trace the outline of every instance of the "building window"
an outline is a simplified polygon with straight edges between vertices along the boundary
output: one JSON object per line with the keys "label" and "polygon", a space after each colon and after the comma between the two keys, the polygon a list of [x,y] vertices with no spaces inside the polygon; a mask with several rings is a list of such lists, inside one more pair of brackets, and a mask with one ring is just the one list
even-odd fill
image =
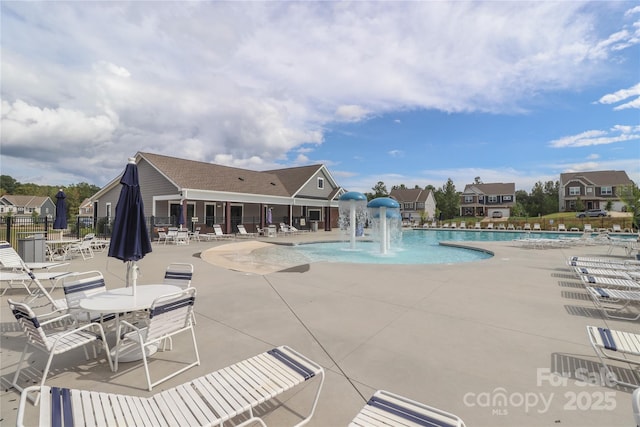
{"label": "building window", "polygon": [[577,196],[581,194],[580,189],[580,187],[569,187],[569,195],[572,196]]}
{"label": "building window", "polygon": [[416,210],[417,209],[424,209],[425,207],[425,203],[423,202],[417,202]]}
{"label": "building window", "polygon": [[109,219],[107,220],[111,220],[112,216],[112,207],[111,203],[106,203],[105,207],[106,209],[106,217]]}
{"label": "building window", "polygon": [[309,220],[312,221],[320,221],[321,219],[321,210],[319,209],[309,209],[308,212]]}
{"label": "building window", "polygon": [[611,195],[613,194],[611,185],[606,187],[601,187],[601,195]]}
{"label": "building window", "polygon": [[324,189],[324,178],[318,177],[317,180],[317,188],[320,189]]}
{"label": "building window", "polygon": [[472,196],[466,195],[468,196],[464,196],[464,202],[467,203],[473,203],[474,199],[474,197]]}
{"label": "building window", "polygon": [[512,200],[512,196],[510,195],[505,195],[501,198],[503,198],[503,201],[510,201]]}
{"label": "building window", "polygon": [[586,190],[586,194],[592,194],[593,192],[593,188],[591,187],[587,187]]}
{"label": "building window", "polygon": [[488,196],[488,203],[497,203],[498,201],[498,197],[496,196]]}

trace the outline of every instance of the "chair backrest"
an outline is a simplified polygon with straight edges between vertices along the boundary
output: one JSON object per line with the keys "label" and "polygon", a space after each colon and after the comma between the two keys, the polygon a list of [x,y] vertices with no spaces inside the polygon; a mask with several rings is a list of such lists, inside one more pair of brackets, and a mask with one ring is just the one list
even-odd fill
{"label": "chair backrest", "polygon": [[30,307],[26,304],[13,301],[9,298],[8,303],[18,323],[23,330],[30,343],[41,347],[49,351],[51,347],[48,342],[46,335],[39,322],[37,317]]}
{"label": "chair backrest", "polygon": [[239,233],[242,234],[247,234],[246,228],[242,224],[238,224],[237,227]]}
{"label": "chair backrest", "polygon": [[149,318],[146,339],[147,342],[155,340],[191,325],[193,305],[195,301],[196,289],[191,287],[179,292],[165,295],[155,299],[149,310]]}
{"label": "chair backrest", "polygon": [[194,269],[193,264],[183,263],[172,263],[167,266],[163,282],[164,284],[168,284],[178,286],[182,288],[188,288],[191,286],[191,282]]}
{"label": "chair backrest", "polygon": [[86,240],[93,240],[95,238],[95,234],[93,233],[89,233],[85,235],[83,239]]}
{"label": "chair backrest", "polygon": [[11,245],[11,244],[6,241],[0,241],[0,264],[5,268],[17,269],[21,269],[28,270],[27,266],[25,265],[23,260],[20,256]]}
{"label": "chair backrest", "polygon": [[69,309],[79,309],[80,300],[87,298],[100,293],[106,292],[107,290],[103,275],[100,271],[88,271],[86,272],[75,273],[61,278],[66,301]]}

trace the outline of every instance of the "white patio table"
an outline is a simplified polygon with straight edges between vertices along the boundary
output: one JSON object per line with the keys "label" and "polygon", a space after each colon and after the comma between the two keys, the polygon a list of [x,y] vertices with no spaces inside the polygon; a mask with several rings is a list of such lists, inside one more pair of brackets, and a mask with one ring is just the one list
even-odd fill
{"label": "white patio table", "polygon": [[[118,314],[139,311],[149,309],[154,300],[158,297],[169,294],[179,292],[182,288],[172,285],[158,284],[136,285],[136,293],[135,297],[131,287],[113,289],[81,300],[79,304],[81,309],[93,312],[107,314]],[[120,350],[119,362],[129,362],[142,359],[142,355],[139,351],[139,347],[134,343]],[[149,351],[147,355],[152,355],[157,349],[148,346]],[[116,318],[116,336],[119,326],[119,314]],[[116,346],[119,342],[119,337],[116,337]]]}

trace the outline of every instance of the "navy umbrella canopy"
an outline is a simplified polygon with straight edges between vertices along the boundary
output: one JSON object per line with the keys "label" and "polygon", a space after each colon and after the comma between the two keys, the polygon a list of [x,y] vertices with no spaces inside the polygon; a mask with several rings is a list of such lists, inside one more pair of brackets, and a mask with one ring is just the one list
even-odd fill
{"label": "navy umbrella canopy", "polygon": [[137,276],[137,267],[136,262],[152,251],[151,243],[147,228],[144,212],[144,208],[140,190],[137,166],[134,159],[130,158],[120,182],[122,186],[119,198],[115,210],[115,214],[108,256],[117,258],[127,263],[127,287],[132,283],[134,296]]}
{"label": "navy umbrella canopy", "polygon": [[53,229],[60,230],[67,229],[66,202],[65,200],[66,196],[61,188],[56,195],[56,215],[55,220],[53,225]]}
{"label": "navy umbrella canopy", "polygon": [[183,204],[181,202],[179,206],[178,217],[178,223],[181,229],[184,224],[185,224],[183,208]]}

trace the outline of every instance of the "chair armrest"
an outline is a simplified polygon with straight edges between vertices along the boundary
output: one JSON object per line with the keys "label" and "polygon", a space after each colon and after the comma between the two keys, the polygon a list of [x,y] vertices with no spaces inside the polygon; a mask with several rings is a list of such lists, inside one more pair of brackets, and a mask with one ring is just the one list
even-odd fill
{"label": "chair armrest", "polygon": [[[70,318],[74,321],[73,315],[69,313],[66,314],[40,322],[40,326],[45,326],[51,323],[58,321],[60,321],[66,318]],[[43,315],[46,316],[53,315],[53,314],[62,309],[60,309],[53,312]]]}

